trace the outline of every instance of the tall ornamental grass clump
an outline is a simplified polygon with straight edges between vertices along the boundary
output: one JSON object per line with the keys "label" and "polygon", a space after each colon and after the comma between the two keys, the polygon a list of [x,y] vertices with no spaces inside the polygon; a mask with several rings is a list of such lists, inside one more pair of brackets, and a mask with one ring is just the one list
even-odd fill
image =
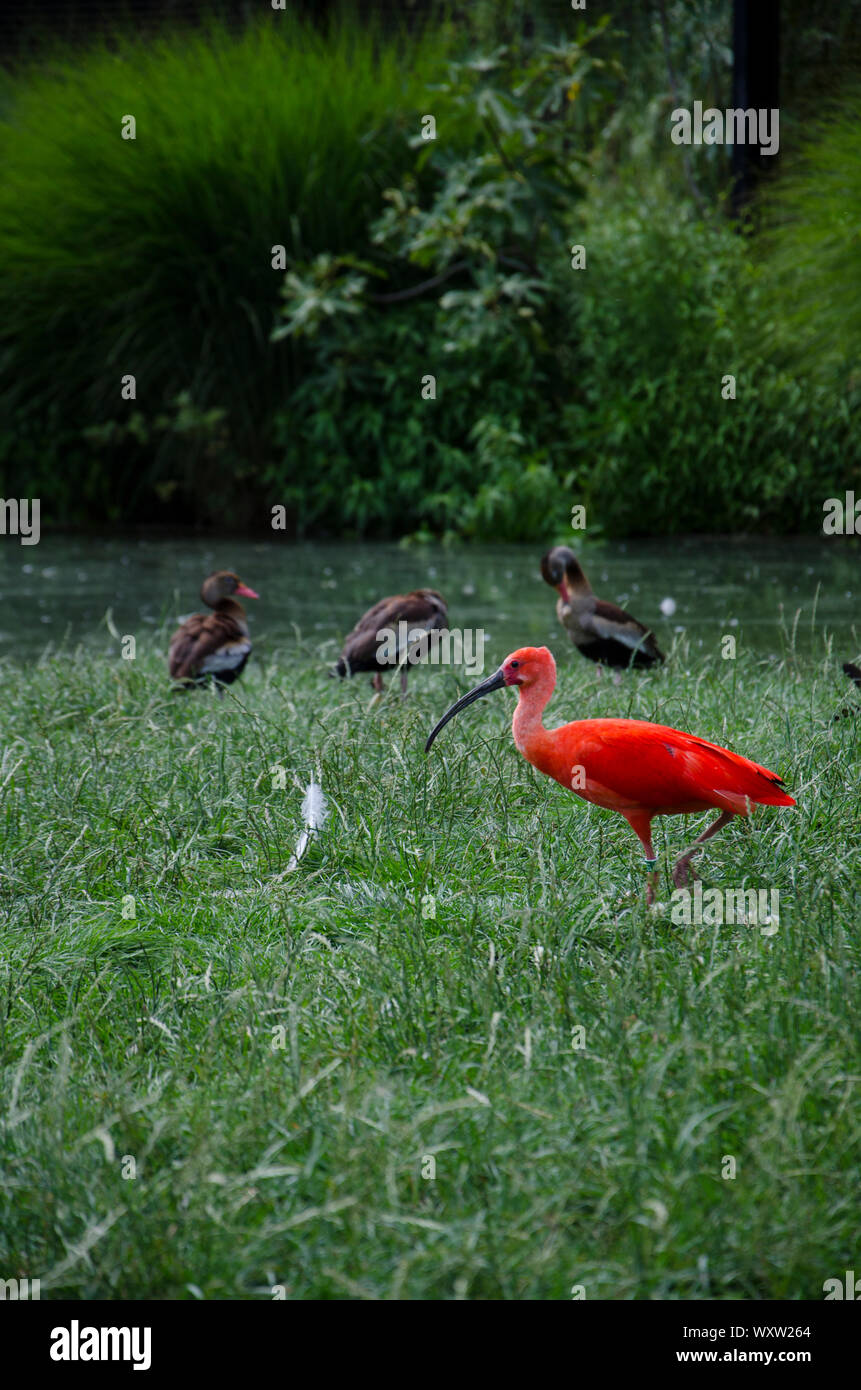
{"label": "tall ornamental grass clump", "polygon": [[855,84],[842,94],[838,104],[789,158],[781,177],[764,202],[765,229],[761,257],[765,284],[774,305],[774,337],[795,367],[814,374],[839,392],[851,382],[861,387],[861,153],[858,134],[861,127],[861,84]]}
{"label": "tall ornamental grass clump", "polygon": [[[102,425],[109,444],[126,432],[116,462],[114,514],[123,516],[157,484],[187,486],[190,495],[213,478],[212,454],[228,448],[233,476],[264,447],[265,424],[295,375],[292,346],[269,343],[284,275],[272,267],[272,246],[284,245],[288,261],[324,250],[362,252],[382,191],[415,161],[408,140],[419,133],[427,84],[445,43],[443,38],[398,39],[346,18],[321,31],[275,12],[238,34],[215,23],[204,33],[173,34],[142,46],[127,36],[80,54],[44,58],[17,79],[0,121],[0,332],[2,339],[0,415],[14,421],[0,459],[24,466],[31,483],[51,493],[56,511],[104,514],[104,463],[80,431]],[[189,477],[160,467],[160,444],[184,434],[175,456],[202,431],[209,434],[204,472]],[[176,423],[174,404],[183,392],[201,417]],[[136,377],[137,401],[121,401],[121,377]],[[224,410],[224,437],[219,438],[205,412]],[[128,114],[136,119],[136,139],[122,139],[121,124]]]}

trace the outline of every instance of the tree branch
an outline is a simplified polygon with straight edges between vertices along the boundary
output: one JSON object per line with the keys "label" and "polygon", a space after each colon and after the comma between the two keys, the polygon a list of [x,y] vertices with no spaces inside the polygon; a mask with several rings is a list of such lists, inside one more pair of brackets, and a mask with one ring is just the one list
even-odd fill
{"label": "tree branch", "polygon": [[370,294],[366,297],[373,303],[386,304],[406,301],[416,297],[438,286],[456,274],[470,268],[467,260],[456,263],[437,275],[415,286],[398,291],[385,294]]}

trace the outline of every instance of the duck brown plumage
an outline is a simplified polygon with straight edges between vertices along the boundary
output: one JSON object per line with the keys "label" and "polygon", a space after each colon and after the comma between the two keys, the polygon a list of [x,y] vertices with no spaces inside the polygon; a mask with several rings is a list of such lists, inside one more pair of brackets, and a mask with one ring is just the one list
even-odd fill
{"label": "duck brown plumage", "polygon": [[188,687],[214,679],[221,685],[231,684],[243,671],[252,648],[244,609],[235,596],[258,598],[257,594],[241,582],[234,572],[220,571],[212,574],[204,581],[200,593],[202,601],[214,611],[209,614],[194,614],[185,621],[171,638],[168,657],[169,672],[172,679],[182,682]]}
{"label": "duck brown plumage", "polygon": [[[408,630],[420,629],[425,632],[445,629],[448,619],[446,602],[436,590],[422,588],[405,595],[396,595],[381,599],[360,618],[346,640],[340,657],[335,668],[335,674],[344,677],[359,672],[374,672],[373,687],[378,691],[382,690],[382,673],[397,666],[404,654],[404,649],[400,642],[399,623],[406,623]],[[385,639],[377,635],[387,629],[395,633],[395,662],[385,652]],[[401,689],[406,690],[406,665],[401,668]]]}
{"label": "duck brown plumage", "polygon": [[[842,668],[844,673],[857,687],[861,688],[861,668],[850,662],[844,662]],[[846,718],[856,717],[861,710],[861,706],[857,705],[850,707],[843,707],[834,717],[835,720]]]}
{"label": "duck brown plumage", "polygon": [[616,667],[647,667],[665,660],[652,632],[618,605],[598,598],[593,592],[585,573],[573,552],[567,546],[559,546],[546,553],[541,562],[541,573],[547,583],[558,590],[557,616],[579,652],[595,662]]}

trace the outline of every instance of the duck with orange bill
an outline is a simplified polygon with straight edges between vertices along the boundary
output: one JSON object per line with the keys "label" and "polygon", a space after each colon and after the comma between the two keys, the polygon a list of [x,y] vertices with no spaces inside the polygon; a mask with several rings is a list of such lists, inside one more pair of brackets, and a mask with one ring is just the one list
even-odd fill
{"label": "duck with orange bill", "polygon": [[736,816],[748,816],[753,805],[784,807],[795,805],[780,776],[755,762],[692,734],[654,723],[626,718],[594,718],[575,721],[549,731],[543,726],[543,714],[556,686],[556,665],[548,648],[525,647],[509,654],[497,671],[454,703],[432,730],[424,747],[427,753],[448,720],[477,700],[504,686],[517,687],[518,700],[513,719],[513,738],[518,751],[538,769],[586,801],[623,815],[641,842],[647,865],[647,901],[653,903],[658,882],[657,858],[652,841],[652,822],[655,817],[718,810],[719,815],[676,860],[672,877],[677,888],[686,886],[693,873],[691,862],[701,845]]}
{"label": "duck with orange bill", "polygon": [[242,673],[252,649],[245,611],[238,597],[258,599],[259,595],[245,584],[232,571],[217,571],[204,580],[200,593],[202,601],[214,611],[209,614],[192,614],[172,636],[169,647],[168,664],[171,678],[188,689],[214,680],[219,687],[233,683]]}

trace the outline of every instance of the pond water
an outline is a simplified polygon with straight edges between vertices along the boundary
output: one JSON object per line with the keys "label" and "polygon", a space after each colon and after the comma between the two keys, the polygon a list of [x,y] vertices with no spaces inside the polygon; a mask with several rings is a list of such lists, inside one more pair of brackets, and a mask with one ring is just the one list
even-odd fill
{"label": "pond water", "polygon": [[[257,652],[269,655],[296,643],[296,629],[329,659],[359,615],[381,596],[424,586],[437,588],[449,602],[449,627],[483,629],[486,635],[485,669],[491,669],[516,646],[548,644],[559,656],[568,642],[555,619],[555,596],[538,573],[542,546],[400,547],[394,544],[300,543],[249,538],[116,535],[110,538],[44,534],[38,546],[23,546],[11,535],[0,540],[0,656],[31,662],[49,646],[86,644],[93,652],[117,653],[104,621],[108,608],[120,634],[134,633],[140,642],[199,607],[200,581],[214,568],[232,568],[262,597],[247,604]],[[662,647],[670,647],[675,630],[686,632],[694,648],[718,652],[721,635],[728,633],[759,653],[780,653],[799,612],[796,643],[800,651],[822,654],[824,632],[833,633],[835,659],[857,658],[861,645],[861,545],[856,538],[697,538],[592,544],[578,551],[597,594],[622,604],[654,629]],[[671,616],[660,611],[663,600],[675,602]]]}

